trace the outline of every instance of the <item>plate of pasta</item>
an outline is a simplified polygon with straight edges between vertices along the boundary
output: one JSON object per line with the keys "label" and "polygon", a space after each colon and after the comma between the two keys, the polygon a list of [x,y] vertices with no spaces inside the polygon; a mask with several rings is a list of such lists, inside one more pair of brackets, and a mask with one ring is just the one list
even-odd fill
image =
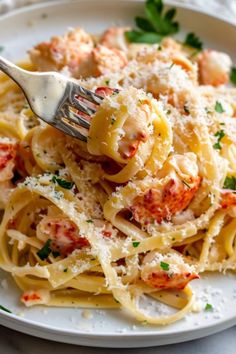
{"label": "plate of pasta", "polygon": [[236,289],[235,280],[236,256],[236,75],[234,46],[236,27],[225,19],[215,18],[186,6],[178,7],[171,1],[165,8],[161,0],[133,1],[58,1],[37,5],[2,16],[0,20],[0,54],[14,61],[27,70],[38,71],[56,71],[73,78],[82,86],[95,92],[102,97],[102,103],[94,107],[93,117],[83,116],[91,124],[84,142],[66,135],[36,118],[16,83],[0,73],[0,205],[2,212],[0,231],[0,324],[39,337],[76,344],[110,347],[141,347],[175,343],[205,336],[236,324]]}

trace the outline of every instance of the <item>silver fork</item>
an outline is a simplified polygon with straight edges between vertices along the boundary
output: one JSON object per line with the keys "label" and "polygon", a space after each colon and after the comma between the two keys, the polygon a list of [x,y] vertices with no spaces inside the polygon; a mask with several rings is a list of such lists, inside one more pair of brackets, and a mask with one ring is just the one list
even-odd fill
{"label": "silver fork", "polygon": [[0,56],[0,69],[6,74],[12,78],[22,90],[29,104],[32,111],[42,120],[67,134],[86,142],[88,130],[90,126],[90,118],[96,111],[97,107],[101,102],[105,98],[78,85],[75,80],[66,78],[66,77],[56,72],[31,72],[18,67],[11,62]]}

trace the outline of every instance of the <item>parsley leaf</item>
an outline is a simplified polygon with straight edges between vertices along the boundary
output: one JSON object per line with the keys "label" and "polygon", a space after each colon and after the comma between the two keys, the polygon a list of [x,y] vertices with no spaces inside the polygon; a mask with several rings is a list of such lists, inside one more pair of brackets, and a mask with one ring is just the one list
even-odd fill
{"label": "parsley leaf", "polygon": [[226,189],[236,190],[236,178],[233,176],[229,177],[227,176],[224,182],[223,188]]}
{"label": "parsley leaf", "polygon": [[93,223],[93,220],[89,219],[85,221],[88,223]]}
{"label": "parsley leaf", "polygon": [[231,82],[235,87],[236,85],[236,69],[234,66],[231,70],[230,77]]}
{"label": "parsley leaf", "polygon": [[161,268],[165,271],[168,271],[169,269],[169,264],[162,261],[160,263]]}
{"label": "parsley leaf", "polygon": [[135,248],[139,246],[140,242],[135,241],[133,242],[132,243],[133,247],[135,247]]}
{"label": "parsley leaf", "polygon": [[37,253],[37,254],[41,260],[43,260],[47,259],[51,252],[51,248],[50,247],[51,243],[51,239],[48,239],[44,245]]}
{"label": "parsley leaf", "polygon": [[185,103],[184,108],[185,113],[189,114],[190,112],[188,107]]}
{"label": "parsley leaf", "polygon": [[185,45],[198,49],[200,52],[203,48],[203,44],[199,38],[192,32],[191,32],[187,34],[184,42]]}
{"label": "parsley leaf", "polygon": [[215,111],[218,113],[222,113],[226,111],[224,110],[222,104],[218,101],[216,101],[215,106]]}
{"label": "parsley leaf", "polygon": [[0,306],[0,310],[4,311],[8,313],[12,313],[12,311],[11,311],[5,307],[1,305]]}
{"label": "parsley leaf", "polygon": [[213,306],[211,304],[207,303],[205,307],[205,311],[213,311]]}
{"label": "parsley leaf", "polygon": [[162,40],[162,36],[158,34],[149,32],[143,32],[132,30],[134,31],[129,31],[125,33],[126,38],[130,41],[128,42],[139,43],[147,43],[149,44],[158,43]]}
{"label": "parsley leaf", "polygon": [[186,188],[189,188],[190,190],[191,187],[186,181],[182,180],[182,183],[188,187]]}
{"label": "parsley leaf", "polygon": [[52,251],[52,254],[54,258],[56,258],[60,256],[60,252],[56,251]]}
{"label": "parsley leaf", "polygon": [[221,150],[222,148],[221,144],[220,143],[222,139],[225,135],[224,131],[222,130],[217,131],[214,135],[216,138],[217,136],[217,142],[213,145],[214,149],[216,149]]}
{"label": "parsley leaf", "polygon": [[67,181],[63,179],[59,178],[55,176],[52,177],[52,182],[55,183],[56,183],[60,186],[65,189],[72,189],[72,188],[74,185],[74,183],[69,181]]}
{"label": "parsley leaf", "polygon": [[134,30],[128,31],[125,33],[126,37],[130,42],[139,43],[150,43],[148,44],[159,43],[163,37],[178,32],[179,28],[178,22],[173,21],[176,14],[176,9],[172,8],[168,10],[164,13],[163,8],[163,0],[146,0],[145,5],[145,10],[146,18],[140,17],[135,17],[135,22],[140,31]]}

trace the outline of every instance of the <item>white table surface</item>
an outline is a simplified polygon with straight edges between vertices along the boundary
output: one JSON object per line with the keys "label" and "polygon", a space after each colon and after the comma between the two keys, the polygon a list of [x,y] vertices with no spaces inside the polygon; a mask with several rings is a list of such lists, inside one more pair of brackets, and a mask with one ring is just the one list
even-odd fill
{"label": "white table surface", "polygon": [[[58,343],[40,339],[16,332],[0,326],[0,354],[55,354],[73,354],[77,353],[86,354],[94,353],[105,354],[110,353],[114,354],[122,352],[122,354],[130,353],[141,354],[152,354],[156,353],[167,354],[223,354],[236,354],[236,326],[214,335],[193,341],[172,345],[152,348],[138,349],[108,349],[84,347]],[[236,0],[177,0],[180,2],[186,2],[188,1],[200,7],[208,8],[209,12],[222,11],[226,17],[232,17],[236,18]],[[3,8],[3,3],[8,6],[7,10],[11,9],[14,5],[22,6],[26,2],[33,3],[38,0],[0,0],[0,13]]]}

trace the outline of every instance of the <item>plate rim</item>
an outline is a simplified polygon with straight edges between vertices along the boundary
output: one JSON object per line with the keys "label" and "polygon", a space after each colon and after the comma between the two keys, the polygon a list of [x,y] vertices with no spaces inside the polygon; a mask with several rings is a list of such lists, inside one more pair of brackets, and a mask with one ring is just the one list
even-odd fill
{"label": "plate rim", "polygon": [[[13,17],[19,14],[26,13],[43,8],[54,7],[58,5],[68,5],[68,2],[72,3],[88,3],[88,1],[91,3],[97,3],[97,0],[54,0],[53,2],[50,0],[46,0],[45,2],[35,3],[29,4],[20,8],[16,8],[12,10],[2,14],[0,14],[0,21],[8,18]],[[209,10],[202,8],[198,8],[197,5],[188,3],[181,3],[181,4],[174,0],[165,0],[164,3],[165,6],[173,6],[177,8],[181,8],[202,14],[221,21],[227,24],[234,25],[232,26],[236,27],[236,20],[229,19],[224,15],[220,13],[216,13],[212,14]],[[144,3],[144,0],[111,0],[115,3]],[[110,0],[99,0],[99,3],[110,3]]]}
{"label": "plate rim", "polygon": [[[15,314],[0,311],[0,324],[9,328],[25,333],[23,328],[15,329],[14,324],[22,323],[25,326],[31,326],[32,330],[30,335],[37,336],[31,333],[35,330],[40,329],[45,332],[37,334],[38,337],[64,342],[71,343],[71,342],[67,340],[76,336],[80,339],[80,336],[87,339],[96,338],[100,339],[105,338],[109,339],[116,338],[125,337],[125,338],[138,336],[142,339],[157,337],[155,338],[166,338],[171,335],[173,336],[192,334],[188,339],[174,338],[174,340],[169,343],[177,343],[203,337],[226,329],[236,324],[236,316],[232,315],[226,319],[223,318],[215,323],[203,325],[199,327],[182,330],[180,329],[176,330],[172,333],[157,332],[157,330],[152,330],[150,325],[150,331],[141,331],[137,333],[128,332],[128,333],[113,332],[109,333],[94,333],[86,331],[62,328],[37,322],[20,316]],[[21,8],[15,9],[0,16],[0,22],[16,16],[30,13],[42,9],[46,9],[56,7],[62,5],[68,5],[68,0],[60,0],[50,1],[48,0],[44,2],[32,4]],[[208,11],[202,8],[200,9],[195,5],[187,3],[180,4],[173,0],[165,0],[165,5],[188,10],[205,15],[208,17],[232,26],[236,28],[236,21],[227,18],[221,14],[212,14]],[[141,4],[144,0],[113,0],[113,3],[125,4],[126,3]],[[88,3],[88,1],[91,3],[97,4],[97,0],[69,0],[70,4]],[[53,339],[53,335],[59,335],[62,334],[68,338],[61,338]],[[106,3],[110,3],[110,0],[100,0],[104,7]],[[209,330],[206,335],[199,333],[203,331],[208,328]],[[11,323],[3,323],[5,319]],[[95,346],[102,346],[98,342]],[[47,331],[48,337],[44,335]],[[164,344],[156,344],[160,346]]]}

